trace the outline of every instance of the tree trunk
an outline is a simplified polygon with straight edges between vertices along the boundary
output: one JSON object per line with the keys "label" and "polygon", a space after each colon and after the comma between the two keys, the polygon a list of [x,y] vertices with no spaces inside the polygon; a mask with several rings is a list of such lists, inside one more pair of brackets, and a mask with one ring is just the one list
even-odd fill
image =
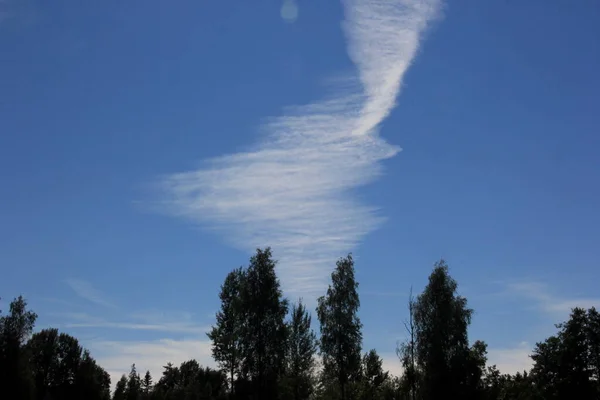
{"label": "tree trunk", "polygon": [[230,373],[230,385],[231,383],[230,392],[230,399],[233,400],[234,394],[234,368],[232,365]]}

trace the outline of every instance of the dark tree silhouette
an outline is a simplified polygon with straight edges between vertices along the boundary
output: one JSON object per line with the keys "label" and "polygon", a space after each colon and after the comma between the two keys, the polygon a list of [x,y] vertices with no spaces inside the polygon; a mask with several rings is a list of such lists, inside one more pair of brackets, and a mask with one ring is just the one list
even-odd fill
{"label": "dark tree silhouette", "polygon": [[212,354],[222,370],[226,372],[229,376],[229,385],[231,397],[233,396],[235,387],[235,376],[240,373],[241,359],[241,343],[245,318],[246,318],[245,312],[241,298],[242,290],[242,286],[245,281],[245,272],[240,268],[230,272],[227,276],[223,284],[219,295],[221,302],[221,308],[216,315],[216,324],[207,335],[212,340]]}
{"label": "dark tree silhouette", "polygon": [[409,392],[409,398],[412,400],[416,400],[420,381],[421,379],[420,372],[417,366],[416,359],[416,331],[414,315],[415,305],[415,301],[411,286],[408,303],[409,316],[408,321],[404,321],[404,326],[408,335],[408,339],[396,347],[396,353],[402,365],[404,372],[402,379],[402,389]]}
{"label": "dark tree silhouette", "polygon": [[311,317],[301,300],[292,306],[291,315],[288,325],[288,342],[286,383],[294,400],[305,400],[309,399],[313,392],[314,382],[315,358],[317,350],[317,341],[316,336],[311,327]]}
{"label": "dark tree silhouette", "polygon": [[36,399],[43,400],[49,397],[55,399],[70,399],[85,398],[102,400],[110,398],[110,378],[107,372],[99,367],[88,351],[81,348],[77,339],[65,333],[59,333],[57,329],[50,328],[35,333],[28,342],[26,347],[35,385]]}
{"label": "dark tree silhouette", "polygon": [[146,400],[150,399],[152,392],[153,386],[153,382],[151,374],[149,370],[147,370],[141,383],[142,394],[143,394],[142,398]]}
{"label": "dark tree silhouette", "polygon": [[456,398],[467,399],[474,398],[479,382],[472,382],[472,364],[479,361],[472,358],[472,353],[469,347],[467,330],[470,323],[473,311],[467,307],[467,300],[457,294],[457,283],[449,274],[447,264],[442,260],[435,264],[434,269],[429,277],[429,281],[422,294],[418,296],[414,309],[414,314],[416,333],[416,354],[419,368],[422,372],[422,380],[421,395],[424,400],[436,400],[442,398]]}
{"label": "dark tree silhouette", "polygon": [[331,276],[332,281],[328,288],[326,296],[322,296],[318,300],[317,314],[319,319],[321,336],[320,341],[320,350],[323,361],[323,371],[325,379],[334,379],[339,386],[341,400],[347,400],[347,388],[349,381],[359,381],[361,367],[362,325],[357,314],[360,306],[358,291],[358,284],[355,279],[354,270],[354,262],[352,256],[348,255],[337,262],[336,267]]}
{"label": "dark tree silhouette", "polygon": [[559,331],[557,335],[549,337],[543,342],[537,343],[531,357],[534,362],[532,373],[532,378],[542,397],[546,399],[581,398],[597,399],[600,394],[600,388],[597,378],[598,346],[597,339],[600,335],[597,311],[593,308],[587,311],[581,308],[573,308],[568,321],[557,325]]}
{"label": "dark tree silhouette", "polygon": [[[469,344],[468,331],[473,311],[467,306],[467,300],[457,294],[458,283],[450,276],[445,261],[436,263],[427,285],[417,298],[409,297],[408,319],[405,323],[407,338],[397,349],[400,364],[404,367],[402,377],[392,376],[384,370],[381,358],[374,349],[361,356],[362,325],[358,315],[360,304],[353,259],[350,255],[338,261],[326,294],[318,299],[317,312],[321,334],[318,339],[311,328],[311,317],[301,300],[288,311],[288,303],[281,291],[270,249],[257,250],[247,269],[236,269],[227,275],[220,292],[221,306],[214,325],[208,334],[212,342],[212,354],[221,370],[203,367],[193,358],[176,366],[168,362],[155,385],[149,370],[141,379],[133,363],[130,372],[114,384],[112,400],[248,400],[424,400],[453,398],[469,400],[527,400],[600,399],[600,315],[596,309],[573,308],[567,321],[556,325],[557,333],[536,344],[531,356],[533,369],[511,375],[502,373],[493,365],[487,365],[487,345],[482,340]],[[75,337],[53,328],[34,331],[37,315],[28,309],[26,300],[20,296],[11,302],[8,312],[0,316],[0,398],[23,400],[111,400],[111,383],[109,375]],[[317,374],[317,349],[322,357],[322,367]]]}
{"label": "dark tree silhouette", "polygon": [[380,397],[383,386],[389,378],[389,373],[383,371],[383,362],[377,353],[375,349],[371,349],[368,353],[364,355],[362,363],[363,382],[362,395],[362,400],[372,400],[379,399]]}
{"label": "dark tree silhouette", "polygon": [[276,261],[272,259],[271,248],[257,249],[256,254],[251,257],[249,266],[246,272],[241,294],[245,318],[243,326],[242,356],[242,374],[248,378],[252,383],[257,400],[276,398],[278,390],[278,382],[285,372],[286,337],[287,333],[285,319],[288,309],[288,302],[283,297],[275,270]]}
{"label": "dark tree silhouette", "polygon": [[23,345],[31,335],[37,316],[34,312],[27,310],[27,303],[23,297],[19,296],[10,303],[8,315],[0,317],[0,382],[7,393],[11,393],[12,398],[26,400],[33,399],[35,395],[33,381],[27,358],[27,355]]}

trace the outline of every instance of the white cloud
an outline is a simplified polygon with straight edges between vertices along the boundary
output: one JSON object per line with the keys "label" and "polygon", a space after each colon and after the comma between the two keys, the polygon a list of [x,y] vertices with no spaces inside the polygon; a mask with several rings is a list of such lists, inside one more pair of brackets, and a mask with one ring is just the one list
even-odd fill
{"label": "white cloud", "polygon": [[169,318],[157,315],[137,314],[129,315],[125,318],[121,320],[107,320],[103,318],[95,317],[85,313],[67,313],[61,315],[67,322],[63,325],[68,328],[104,328],[145,331],[153,331],[175,333],[185,333],[202,335],[209,331],[210,327],[203,325],[199,325],[193,321],[190,317],[178,318],[174,315]]}
{"label": "white cloud", "polygon": [[192,314],[185,312],[169,312],[143,311],[129,314],[120,319],[116,317],[110,320],[83,313],[65,313],[54,315],[67,322],[62,324],[67,328],[89,329],[97,334],[98,328],[109,329],[110,335],[114,336],[116,331],[123,330],[128,330],[144,332],[161,332],[168,336],[175,334],[184,334],[185,338],[178,340],[166,337],[156,340],[110,340],[100,339],[96,336],[86,338],[86,335],[78,335],[83,346],[88,349],[101,366],[111,375],[112,388],[123,374],[127,374],[134,362],[139,373],[143,375],[146,370],[150,370],[155,382],[160,378],[164,367],[169,361],[177,366],[184,361],[195,359],[203,366],[216,367],[211,355],[211,344],[206,335],[210,327],[197,324],[194,320]]}
{"label": "white cloud", "polygon": [[[600,298],[580,297],[558,295],[545,283],[531,282],[515,282],[506,284],[507,290],[499,294],[505,298],[511,295],[529,299],[531,302],[529,305],[532,309],[541,311],[556,322],[567,318],[572,308],[578,307],[587,308],[600,305]],[[503,348],[494,348],[488,349],[488,365],[496,364],[499,370],[503,373],[514,373],[528,370],[532,367],[533,363],[530,357],[533,348],[528,342],[522,342],[518,346]]]}
{"label": "white cloud", "polygon": [[408,300],[408,294],[405,292],[397,292],[375,291],[362,291],[361,289],[360,294],[362,296],[384,297],[406,297]]}
{"label": "white cloud", "polygon": [[211,342],[203,339],[188,339],[182,340],[162,339],[152,341],[93,341],[89,343],[84,343],[101,366],[110,374],[113,388],[123,373],[127,374],[130,370],[132,364],[135,363],[137,371],[142,375],[149,369],[156,383],[162,374],[163,366],[170,362],[177,366],[184,361],[195,359],[203,366],[216,367],[211,355]]}
{"label": "white cloud", "polygon": [[65,281],[71,288],[76,294],[84,299],[101,306],[113,308],[116,307],[111,301],[107,299],[107,296],[100,291],[93,287],[89,282],[83,280],[71,278]]}
{"label": "white cloud", "polygon": [[401,363],[398,357],[395,352],[384,352],[380,354],[382,361],[382,366],[384,371],[388,371],[392,375],[398,377],[402,376],[403,370]]}
{"label": "white cloud", "polygon": [[553,294],[549,287],[545,284],[537,282],[522,282],[518,283],[512,283],[508,285],[508,290],[535,301],[537,307],[548,313],[557,314],[566,316],[570,313],[571,309],[576,307],[587,308],[596,307],[600,306],[600,298],[580,297],[572,297],[568,298],[560,295]]}
{"label": "white cloud", "polygon": [[518,345],[518,346],[510,348],[494,348],[488,349],[488,365],[495,365],[501,373],[515,374],[517,372],[529,371],[533,364],[531,359],[529,356],[532,350],[528,343],[524,342]]}
{"label": "white cloud", "polygon": [[253,150],[212,159],[199,169],[163,177],[160,184],[165,191],[170,212],[214,228],[237,247],[251,251],[256,247],[271,246],[280,262],[279,271],[285,291],[310,295],[320,292],[337,258],[354,248],[363,237],[382,222],[375,209],[360,203],[351,190],[373,181],[381,172],[380,161],[395,155],[400,149],[385,142],[378,136],[378,127],[394,106],[404,74],[415,56],[421,36],[430,20],[436,16],[438,0],[344,0],[346,19],[343,26],[349,41],[349,54],[359,70],[353,79],[339,79],[331,96],[325,100],[287,110],[284,115],[270,120],[262,127],[267,135]]}
{"label": "white cloud", "polygon": [[[501,373],[515,374],[517,372],[529,371],[532,366],[532,361],[529,356],[531,353],[531,348],[527,343],[523,342],[517,346],[504,348],[488,348],[488,356],[487,366],[495,365]],[[391,352],[384,352],[379,356],[382,358],[384,371],[389,371],[391,375],[399,377],[403,375],[403,369],[400,361],[395,353]]]}

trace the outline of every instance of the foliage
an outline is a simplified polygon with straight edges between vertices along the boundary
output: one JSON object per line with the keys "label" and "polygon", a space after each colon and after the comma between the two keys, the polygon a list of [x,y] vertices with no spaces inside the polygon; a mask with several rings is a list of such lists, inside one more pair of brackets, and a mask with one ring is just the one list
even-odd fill
{"label": "foliage", "polygon": [[355,279],[353,257],[349,255],[337,262],[336,267],[331,276],[332,281],[327,290],[327,294],[318,299],[317,313],[320,324],[320,350],[323,360],[324,377],[328,380],[335,380],[339,386],[341,400],[346,400],[347,391],[349,382],[359,380],[361,367],[362,325],[357,313],[360,306],[358,291],[358,284]]}
{"label": "foliage", "polygon": [[153,387],[153,380],[151,374],[149,370],[147,370],[141,383],[142,398],[146,400],[150,399],[150,395],[152,391]]}
{"label": "foliage", "polygon": [[128,376],[127,383],[125,391],[125,400],[138,400],[141,398],[142,394],[141,380],[134,363],[132,364],[130,372]]}
{"label": "foliage", "polygon": [[418,368],[416,360],[416,342],[415,309],[415,300],[411,288],[408,303],[409,319],[404,324],[408,337],[406,341],[397,346],[396,353],[400,361],[404,371],[401,380],[397,383],[400,396],[413,400],[417,399],[417,394],[420,390],[420,384],[422,379],[421,372]]}
{"label": "foliage", "polygon": [[189,360],[182,363],[179,367],[175,367],[169,362],[164,368],[163,375],[156,384],[152,393],[152,399],[160,400],[199,399],[225,399],[227,394],[226,391],[226,376],[223,372],[201,367],[196,360]]}
{"label": "foliage", "polygon": [[125,400],[126,398],[126,394],[128,383],[128,379],[126,375],[122,375],[120,379],[117,383],[113,395],[113,400]]}
{"label": "foliage", "polygon": [[241,301],[242,286],[245,281],[245,274],[241,267],[230,272],[227,276],[223,284],[219,295],[221,302],[221,308],[216,315],[216,324],[207,335],[213,343],[212,350],[213,357],[223,371],[226,371],[229,375],[229,384],[231,392],[233,393],[235,376],[240,373],[241,357],[241,343],[245,317],[243,305]]}
{"label": "foliage", "polygon": [[285,371],[285,359],[287,335],[285,320],[288,309],[288,302],[283,297],[275,270],[276,261],[272,259],[271,248],[257,249],[256,254],[251,257],[249,265],[244,275],[244,282],[242,286],[241,296],[245,318],[242,329],[242,375],[250,381],[257,398],[277,398],[278,382]]}
{"label": "foliage", "polygon": [[389,378],[389,373],[383,371],[383,360],[380,358],[375,349],[371,349],[368,353],[364,355],[362,362],[362,389],[361,398],[364,400],[372,400],[379,399],[383,390],[383,386]]}
{"label": "foliage", "polygon": [[[501,373],[495,365],[487,365],[487,345],[482,341],[469,342],[468,329],[473,313],[464,297],[457,294],[458,283],[451,277],[445,261],[436,263],[423,292],[415,298],[410,294],[408,305],[409,318],[405,323],[407,339],[398,346],[397,353],[404,372],[401,376],[392,376],[383,369],[383,361],[374,349],[362,354],[362,325],[358,315],[360,303],[351,255],[338,261],[325,296],[318,298],[317,313],[321,334],[318,339],[311,326],[312,319],[301,299],[288,311],[288,301],[283,297],[270,248],[257,250],[246,269],[238,268],[228,274],[220,290],[221,306],[214,325],[208,335],[212,342],[212,354],[220,369],[204,368],[193,358],[176,366],[168,362],[156,383],[148,370],[141,379],[133,363],[128,375],[123,375],[112,388],[112,400],[280,400],[422,400],[454,398],[472,400],[527,400],[600,399],[600,315],[596,309],[573,308],[567,321],[556,325],[557,333],[536,344],[531,356],[533,368],[513,375]],[[22,400],[111,400],[111,383],[109,375],[75,337],[53,328],[33,332],[37,315],[27,308],[27,302],[21,296],[11,301],[8,313],[0,316],[0,388],[3,398]],[[322,357],[319,369],[317,350]]]}
{"label": "foliage", "polygon": [[98,366],[96,362],[87,350],[82,349],[77,339],[65,333],[59,333],[57,329],[45,329],[34,334],[26,345],[26,350],[29,356],[29,364],[32,372],[35,388],[35,399],[42,400],[47,398],[60,399],[75,399],[84,398],[102,400],[110,398],[110,378],[108,373]]}
{"label": "foliage", "polygon": [[435,264],[434,269],[429,277],[429,281],[422,294],[418,295],[414,308],[414,314],[416,333],[416,357],[419,368],[422,372],[422,380],[421,395],[424,400],[433,400],[443,398],[456,398],[467,399],[476,397],[476,392],[479,385],[476,369],[481,360],[473,356],[480,356],[481,347],[474,349],[469,348],[467,330],[470,323],[473,311],[467,307],[467,300],[457,294],[457,282],[449,275],[447,263],[441,260]]}
{"label": "foliage", "polygon": [[28,363],[26,351],[23,345],[30,336],[32,332],[37,316],[34,312],[27,310],[27,303],[23,297],[19,296],[10,303],[8,315],[0,317],[0,381],[11,385],[12,398],[25,400],[33,399],[35,394],[34,390],[32,374]]}
{"label": "foliage", "polygon": [[318,345],[315,333],[311,328],[311,317],[301,300],[292,306],[290,321],[288,323],[288,332],[287,355],[285,383],[283,386],[287,389],[288,394],[295,400],[308,400],[313,393],[314,389],[314,383],[315,357]]}
{"label": "foliage", "polygon": [[532,378],[542,397],[546,399],[560,399],[568,397],[577,398],[600,398],[600,388],[598,378],[598,362],[600,358],[598,342],[600,335],[600,324],[598,324],[598,313],[594,307],[587,311],[581,308],[573,308],[568,321],[557,325],[559,331],[557,335],[549,337],[543,342],[537,343],[531,357],[535,363],[532,372]]}

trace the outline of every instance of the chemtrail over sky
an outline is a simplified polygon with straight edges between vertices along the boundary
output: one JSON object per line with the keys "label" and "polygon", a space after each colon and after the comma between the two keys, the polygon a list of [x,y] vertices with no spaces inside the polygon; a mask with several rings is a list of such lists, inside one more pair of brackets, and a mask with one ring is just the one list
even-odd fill
{"label": "chemtrail over sky", "polygon": [[381,171],[380,161],[395,155],[400,149],[385,142],[378,134],[378,127],[394,107],[404,75],[417,51],[421,37],[427,25],[437,14],[439,2],[435,0],[348,0],[343,2],[345,9],[343,28],[348,40],[348,52],[357,69],[357,74],[351,79],[339,80],[330,96],[321,101],[287,110],[282,116],[272,119],[263,127],[268,133],[253,150],[209,160],[201,169],[166,176],[162,182],[167,194],[171,212],[215,229],[238,247],[252,251],[257,247],[271,246],[279,263],[278,272],[287,293],[309,295],[321,292],[337,259],[353,249],[365,235],[377,227],[382,220],[373,208],[360,203],[354,197],[351,190],[372,181]]}

